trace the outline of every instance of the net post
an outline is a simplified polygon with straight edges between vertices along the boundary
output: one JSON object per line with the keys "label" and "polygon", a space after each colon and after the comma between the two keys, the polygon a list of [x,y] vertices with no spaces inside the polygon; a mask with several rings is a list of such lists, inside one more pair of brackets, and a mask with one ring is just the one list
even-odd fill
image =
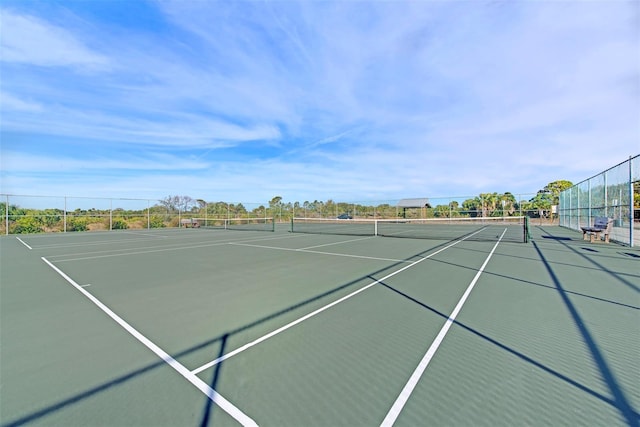
{"label": "net post", "polygon": [[523,228],[524,236],[524,243],[528,243],[530,238],[531,238],[529,231],[529,220],[528,216],[524,216],[524,230]]}
{"label": "net post", "polygon": [[294,233],[294,216],[292,216],[290,222],[290,232]]}
{"label": "net post", "polygon": [[374,236],[378,236],[378,221],[376,218],[374,221]]}

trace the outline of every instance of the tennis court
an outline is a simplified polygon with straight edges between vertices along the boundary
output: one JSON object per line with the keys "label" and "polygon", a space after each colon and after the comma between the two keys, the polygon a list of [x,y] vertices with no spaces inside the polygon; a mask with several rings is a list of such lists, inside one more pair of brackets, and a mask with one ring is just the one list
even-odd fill
{"label": "tennis court", "polygon": [[242,231],[202,228],[1,236],[1,425],[155,425],[179,426],[256,424],[265,426],[568,425],[634,426],[639,424],[640,392],[640,251],[634,247],[584,242],[580,233],[557,227],[531,227],[528,243],[512,241],[496,230],[479,240],[470,234],[441,240],[341,234],[291,233],[289,224],[276,224],[275,231]]}

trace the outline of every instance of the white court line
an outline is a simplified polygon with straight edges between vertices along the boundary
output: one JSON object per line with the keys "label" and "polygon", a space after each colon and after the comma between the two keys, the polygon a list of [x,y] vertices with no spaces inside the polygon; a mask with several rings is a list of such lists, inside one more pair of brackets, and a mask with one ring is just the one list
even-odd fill
{"label": "white court line", "polygon": [[311,246],[299,249],[303,250],[313,249],[321,247],[337,245],[345,243],[353,242],[357,241],[366,240],[373,238],[375,238],[375,236],[366,236],[368,237],[354,239],[338,242],[329,243],[318,245]]}
{"label": "white court line", "polygon": [[404,267],[355,291],[337,300],[314,311],[275,330],[226,354],[191,371],[193,374],[197,374],[221,362],[246,350],[306,320],[348,299],[397,274],[414,266],[421,262],[434,256],[451,247],[480,232],[480,230],[474,233],[452,243]]}
{"label": "white court line", "polygon": [[143,238],[135,237],[137,238],[124,238],[109,240],[105,240],[86,242],[78,242],[60,243],[52,244],[40,245],[35,249],[57,249],[62,248],[85,247],[90,246],[113,245],[118,245],[124,243],[134,242],[134,243],[150,241],[156,241],[160,238],[155,237]]}
{"label": "white court line", "polygon": [[139,332],[100,301],[44,257],[40,258],[105,313],[134,337],[154,353],[202,392],[210,399],[241,424],[247,426],[257,426],[256,422],[245,414],[194,374],[151,341]]}
{"label": "white court line", "polygon": [[32,247],[30,246],[21,239],[18,237],[15,238],[19,241],[30,250],[32,250]]}
{"label": "white court line", "polygon": [[439,333],[416,368],[386,416],[381,425],[382,426],[388,427],[393,425],[412,393],[414,389],[439,347],[466,301],[471,292],[492,256],[507,230],[505,229],[464,293],[461,298],[441,329]]}
{"label": "white court line", "polygon": [[243,243],[235,243],[231,242],[230,245],[251,247],[267,249],[276,250],[296,252],[310,253],[342,257],[375,260],[399,262],[407,263],[411,261],[396,259],[382,258],[378,257],[364,256],[349,254],[336,253],[319,251],[315,251],[303,249],[287,248],[259,245]]}
{"label": "white court line", "polygon": [[145,232],[139,231],[141,232],[131,231],[124,231],[126,232],[122,232],[122,234],[128,234],[146,236],[157,238],[169,238],[169,236],[165,235],[158,234],[158,235],[152,232]]}
{"label": "white court line", "polygon": [[[151,233],[146,233],[144,238],[124,238],[85,242],[87,241],[79,241],[63,243],[44,244],[36,247],[35,249],[53,249],[73,247],[80,247],[108,245],[117,245],[121,243],[156,242],[160,240],[165,242],[165,238],[160,239]],[[192,242],[197,233],[191,234],[185,234],[175,233],[165,237],[171,242],[177,242],[181,240],[188,240]],[[92,235],[99,236],[112,236],[118,234],[122,235],[127,234],[136,235],[136,233],[130,232],[120,232],[103,231],[99,232],[91,232]],[[29,238],[50,238],[55,235],[33,235]],[[285,237],[281,236],[270,236],[265,239],[287,238],[300,237],[302,236],[289,236]],[[83,237],[89,236],[89,234],[82,235],[67,233],[70,238]],[[263,237],[259,238],[253,237],[250,239],[242,238],[237,240],[263,240]],[[203,238],[212,234],[202,234]],[[54,237],[61,236],[58,232]],[[202,241],[211,241],[211,239]]]}
{"label": "white court line", "polygon": [[[134,250],[129,248],[115,249],[105,251],[87,252],[74,254],[54,255],[50,256],[50,258],[56,258],[56,262],[63,262],[113,257],[135,255],[180,250],[185,250],[226,245],[234,242],[232,241],[218,241],[211,243],[193,244],[186,246],[175,246],[152,249],[146,249]],[[270,237],[268,238],[256,238],[244,239],[244,241],[258,241],[276,239],[276,237]],[[65,258],[77,255],[86,255],[73,258]],[[90,254],[104,254],[102,255],[88,255]],[[238,239],[235,241],[243,241],[242,239]],[[294,238],[298,236],[290,236]]]}

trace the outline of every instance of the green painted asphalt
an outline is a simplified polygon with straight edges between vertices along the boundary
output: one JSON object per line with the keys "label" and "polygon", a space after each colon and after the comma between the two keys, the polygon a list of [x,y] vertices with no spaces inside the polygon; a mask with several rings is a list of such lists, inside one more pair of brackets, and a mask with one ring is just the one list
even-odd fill
{"label": "green painted asphalt", "polygon": [[[451,242],[395,238],[290,234],[279,224],[276,233],[173,229],[19,236],[31,249],[12,236],[0,237],[0,424],[12,425],[238,425],[235,420],[104,313],[42,260],[42,256],[189,370],[195,370],[222,355],[235,354],[196,375],[260,425],[379,426],[496,242]],[[556,227],[533,227],[530,244],[500,243],[459,314],[400,413],[395,425],[637,425],[640,405],[640,252],[635,248],[582,241],[577,233]]]}

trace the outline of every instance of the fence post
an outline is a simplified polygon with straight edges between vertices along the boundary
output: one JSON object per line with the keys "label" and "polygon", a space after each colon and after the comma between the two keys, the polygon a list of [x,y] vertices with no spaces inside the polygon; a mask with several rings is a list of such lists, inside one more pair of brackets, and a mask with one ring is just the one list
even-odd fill
{"label": "fence post", "polygon": [[5,214],[5,234],[8,235],[9,233],[9,195],[6,195]]}
{"label": "fence post", "polygon": [[63,221],[63,232],[67,233],[67,196],[64,196],[64,202]]}
{"label": "fence post", "polygon": [[[604,211],[604,216],[609,217],[609,209],[608,188],[608,179],[607,181],[608,174],[606,170],[603,175],[604,181],[604,207],[605,213]],[[613,208],[613,215],[615,218],[615,205]]]}
{"label": "fence post", "polygon": [[630,247],[634,247],[634,189],[632,163],[632,155],[629,158],[629,218],[629,241]]}
{"label": "fence post", "polygon": [[592,216],[592,196],[591,179],[589,179],[588,182],[588,201],[589,205],[588,210],[588,218],[587,225],[591,225],[593,221]]}

